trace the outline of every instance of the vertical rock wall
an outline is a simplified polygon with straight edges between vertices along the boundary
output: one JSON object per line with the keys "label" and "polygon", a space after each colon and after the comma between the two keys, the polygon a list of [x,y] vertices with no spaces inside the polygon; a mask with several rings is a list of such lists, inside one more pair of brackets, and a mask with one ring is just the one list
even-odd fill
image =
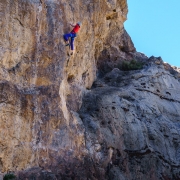
{"label": "vertical rock wall", "polygon": [[106,74],[102,79],[98,79],[93,89],[84,98],[84,103],[80,111],[80,116],[84,123],[86,131],[86,136],[87,148],[94,162],[106,170],[106,178],[110,180],[168,180],[180,180],[180,92],[180,80],[176,75],[178,72],[167,71],[167,66],[158,58],[151,58],[146,60],[146,64],[142,70],[126,71],[121,71],[117,68]]}
{"label": "vertical rock wall", "polygon": [[[0,135],[0,172],[3,173],[9,170],[18,171],[33,167],[41,168],[47,171],[58,170],[63,174],[65,169],[65,164],[81,164],[83,159],[88,153],[85,147],[84,125],[76,112],[81,108],[83,94],[87,92],[96,78],[97,64],[100,69],[103,63],[102,59],[110,53],[109,57],[116,58],[119,53],[121,59],[128,57],[127,52],[135,50],[130,39],[127,41],[122,38],[128,36],[123,27],[123,23],[126,19],[127,11],[127,4],[125,0],[113,0],[109,1],[101,0],[80,0],[76,1],[68,0],[4,0],[0,2],[0,13],[1,17],[0,22],[1,29],[0,36]],[[81,31],[75,41],[75,52],[73,56],[68,56],[62,36],[71,30],[69,23],[75,23],[80,20],[82,23]],[[24,175],[22,172],[22,180]]]}

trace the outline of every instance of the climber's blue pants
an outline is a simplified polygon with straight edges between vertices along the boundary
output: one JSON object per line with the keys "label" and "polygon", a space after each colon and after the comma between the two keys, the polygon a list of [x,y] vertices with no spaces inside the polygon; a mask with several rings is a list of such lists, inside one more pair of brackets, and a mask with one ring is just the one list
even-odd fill
{"label": "climber's blue pants", "polygon": [[76,36],[76,34],[71,32],[72,33],[64,34],[63,38],[64,36],[65,41],[68,41],[70,39],[68,38],[72,38],[70,40],[70,44],[71,50],[74,50],[74,39]]}

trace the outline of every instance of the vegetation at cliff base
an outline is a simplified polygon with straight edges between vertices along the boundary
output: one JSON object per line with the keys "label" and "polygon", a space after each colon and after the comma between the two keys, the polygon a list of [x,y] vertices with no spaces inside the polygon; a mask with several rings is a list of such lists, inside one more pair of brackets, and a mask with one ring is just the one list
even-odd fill
{"label": "vegetation at cliff base", "polygon": [[6,174],[5,173],[5,177],[4,175],[3,180],[15,180],[16,178],[16,176],[14,174],[10,173]]}
{"label": "vegetation at cliff base", "polygon": [[123,61],[119,66],[119,69],[123,71],[138,70],[143,68],[143,63],[137,61],[133,59],[134,60],[129,61],[131,62],[127,61]]}

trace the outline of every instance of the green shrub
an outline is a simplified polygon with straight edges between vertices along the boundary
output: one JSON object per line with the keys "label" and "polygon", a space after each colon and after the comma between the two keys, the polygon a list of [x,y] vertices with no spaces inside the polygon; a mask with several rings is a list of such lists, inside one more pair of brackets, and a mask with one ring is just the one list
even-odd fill
{"label": "green shrub", "polygon": [[10,173],[7,174],[6,173],[3,179],[4,180],[15,180],[16,178],[16,176],[14,174]]}
{"label": "green shrub", "polygon": [[121,65],[120,64],[120,69],[124,71],[135,70],[142,69],[143,67],[143,63],[139,62],[138,62],[135,60],[131,60],[130,62],[128,61],[123,61]]}

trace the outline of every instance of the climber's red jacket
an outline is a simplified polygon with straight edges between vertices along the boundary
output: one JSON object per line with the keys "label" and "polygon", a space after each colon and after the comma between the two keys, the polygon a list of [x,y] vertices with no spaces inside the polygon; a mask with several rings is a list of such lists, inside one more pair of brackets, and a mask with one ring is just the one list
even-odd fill
{"label": "climber's red jacket", "polygon": [[71,32],[73,33],[77,33],[79,31],[80,27],[77,23]]}

